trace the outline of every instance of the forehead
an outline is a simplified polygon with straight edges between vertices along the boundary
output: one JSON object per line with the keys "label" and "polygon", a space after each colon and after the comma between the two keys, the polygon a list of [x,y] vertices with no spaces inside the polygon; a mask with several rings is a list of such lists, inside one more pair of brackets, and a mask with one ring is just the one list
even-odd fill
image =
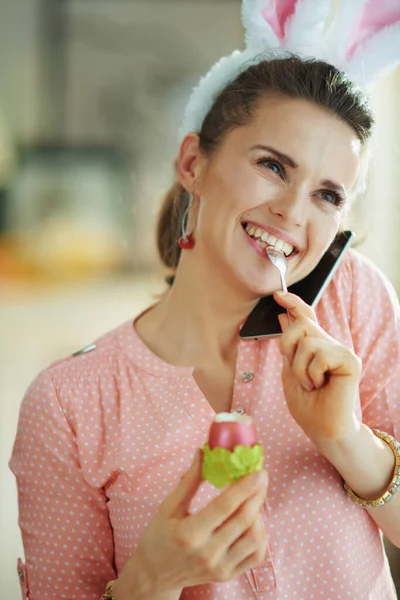
{"label": "forehead", "polygon": [[300,169],[309,172],[321,173],[326,178],[334,178],[349,187],[353,185],[359,168],[362,146],[356,133],[351,127],[332,112],[309,101],[301,99],[290,99],[282,97],[268,97],[260,100],[252,120],[244,127],[238,128],[232,132],[232,136],[241,148],[249,148],[255,144],[262,144],[272,146],[291,157],[298,164]]}

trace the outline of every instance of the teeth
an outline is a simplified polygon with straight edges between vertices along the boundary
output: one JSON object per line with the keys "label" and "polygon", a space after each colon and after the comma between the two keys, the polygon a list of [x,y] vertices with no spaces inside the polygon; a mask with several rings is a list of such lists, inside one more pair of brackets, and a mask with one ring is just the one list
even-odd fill
{"label": "teeth", "polygon": [[245,227],[247,232],[251,237],[255,238],[261,247],[264,248],[268,246],[274,246],[278,250],[282,251],[286,256],[290,255],[293,250],[293,246],[282,240],[253,225],[249,224]]}

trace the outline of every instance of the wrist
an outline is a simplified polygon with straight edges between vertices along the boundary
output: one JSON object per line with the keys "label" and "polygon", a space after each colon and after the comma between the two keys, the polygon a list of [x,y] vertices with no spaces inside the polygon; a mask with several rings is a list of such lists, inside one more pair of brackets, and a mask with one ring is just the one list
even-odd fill
{"label": "wrist", "polygon": [[149,600],[154,597],[151,587],[147,581],[131,572],[129,574],[129,579],[122,573],[120,577],[113,583],[113,600]]}
{"label": "wrist", "polygon": [[392,450],[387,444],[377,437],[367,425],[360,423],[359,429],[354,434],[327,445],[319,449],[336,469],[353,492],[365,500],[373,500],[380,497],[387,489],[393,476],[395,459]]}
{"label": "wrist", "polygon": [[183,589],[176,590],[161,589],[154,580],[147,577],[141,568],[132,569],[132,562],[129,563],[129,570],[123,569],[121,575],[113,584],[113,596],[114,600],[179,600]]}
{"label": "wrist", "polygon": [[121,584],[120,580],[116,580],[113,587],[113,599],[116,600],[179,600],[181,595],[181,591],[166,592],[158,593],[151,592],[147,590],[141,589],[142,590],[136,589],[135,591],[129,590],[125,588],[123,583]]}

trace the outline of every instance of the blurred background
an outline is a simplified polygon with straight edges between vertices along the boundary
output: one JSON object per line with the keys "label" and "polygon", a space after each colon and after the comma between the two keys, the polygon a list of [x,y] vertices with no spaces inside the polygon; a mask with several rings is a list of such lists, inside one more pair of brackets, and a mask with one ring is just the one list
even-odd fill
{"label": "blurred background", "polygon": [[[21,399],[30,381],[49,363],[92,342],[98,336],[134,316],[164,290],[163,275],[155,251],[155,220],[163,193],[173,181],[173,164],[178,148],[177,134],[190,90],[197,80],[219,57],[243,46],[239,0],[0,0],[0,453],[0,587],[2,597],[17,600],[20,594],[15,562],[23,552],[17,520],[17,496],[14,478],[7,466],[15,434]],[[356,206],[351,221],[361,243],[359,249],[379,265],[399,291],[400,283],[399,197],[400,173],[399,169],[400,117],[398,106],[400,75],[399,68],[377,86],[372,99],[378,121],[374,156],[367,194]],[[400,588],[400,553],[388,544],[387,550],[395,578]]]}

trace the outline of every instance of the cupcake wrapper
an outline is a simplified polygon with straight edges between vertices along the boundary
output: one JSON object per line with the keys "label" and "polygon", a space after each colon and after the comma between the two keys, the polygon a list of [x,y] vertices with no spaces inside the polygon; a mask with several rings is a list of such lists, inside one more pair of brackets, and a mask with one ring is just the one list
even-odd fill
{"label": "cupcake wrapper", "polygon": [[251,446],[237,445],[233,452],[221,447],[210,448],[209,444],[206,442],[203,447],[204,456],[202,467],[202,479],[208,481],[216,487],[221,488],[233,483],[242,477],[253,472],[262,470],[264,458],[262,445],[258,444]]}

